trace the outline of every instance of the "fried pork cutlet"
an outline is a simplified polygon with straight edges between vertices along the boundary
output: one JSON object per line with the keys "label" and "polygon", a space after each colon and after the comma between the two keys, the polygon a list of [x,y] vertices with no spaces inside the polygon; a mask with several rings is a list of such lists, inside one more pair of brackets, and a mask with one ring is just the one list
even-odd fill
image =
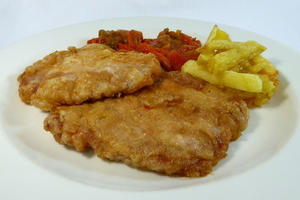
{"label": "fried pork cutlet", "polygon": [[127,94],[140,89],[145,86],[153,84],[155,80],[159,77],[162,71],[158,60],[151,54],[145,54],[134,52],[117,52],[105,45],[99,44],[90,44],[81,48],[69,47],[69,51],[57,51],[36,62],[31,66],[27,67],[23,74],[18,77],[19,84],[19,94],[22,101],[33,105],[43,110],[49,110],[53,107],[61,105],[74,105],[87,101],[92,101],[106,97],[111,97],[122,93]]}
{"label": "fried pork cutlet", "polygon": [[247,106],[244,101],[236,98],[230,93],[225,92],[211,85],[204,83],[188,74],[172,72],[166,72],[152,86],[148,86],[134,93],[116,98],[109,98],[92,103],[73,106],[62,106],[52,109],[49,116],[44,120],[44,128],[52,133],[58,143],[73,146],[80,152],[90,145],[100,158],[123,162],[137,168],[156,171],[168,175],[176,174],[182,176],[194,177],[205,176],[211,172],[213,167],[218,161],[226,156],[230,141],[236,140],[247,125],[249,117]]}

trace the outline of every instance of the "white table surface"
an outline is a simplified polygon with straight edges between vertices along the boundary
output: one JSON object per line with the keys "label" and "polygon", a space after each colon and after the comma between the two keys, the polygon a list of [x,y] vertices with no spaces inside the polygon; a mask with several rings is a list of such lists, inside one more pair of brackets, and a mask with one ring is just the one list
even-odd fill
{"label": "white table surface", "polygon": [[[53,29],[73,24],[95,20],[124,17],[141,16],[177,17],[184,18],[211,21],[217,24],[223,24],[236,27],[260,34],[280,42],[300,53],[300,1],[298,0],[201,0],[96,0],[1,0],[0,7],[0,50],[28,37]],[[22,194],[17,194],[20,187],[29,188],[30,186],[21,184],[26,183],[26,179],[17,184],[16,179],[7,180],[6,178],[7,184],[11,185],[11,191],[2,191],[0,188],[0,197],[8,194],[12,196],[22,196]],[[67,196],[66,193],[72,193],[77,192],[72,188],[66,187],[61,181],[56,185],[49,185],[49,191],[51,188],[64,188],[65,193],[61,189],[56,195],[58,199],[63,199],[58,196]],[[90,191],[97,190],[86,186],[82,186],[82,190],[78,191],[78,200],[88,196]],[[40,196],[40,199],[52,199],[37,188],[31,188],[36,194],[31,196]],[[96,197],[95,195],[93,199],[113,199],[108,196],[100,196]],[[222,194],[216,191],[216,195],[222,199]],[[198,196],[194,199],[201,199],[201,191]],[[28,174],[25,178],[30,179],[31,174]],[[252,199],[256,199],[255,190]],[[6,164],[0,160],[1,166]],[[251,180],[255,182],[259,184],[259,180]],[[5,150],[0,147],[0,152]],[[222,192],[226,192],[226,187]],[[53,189],[53,193],[58,192]],[[23,198],[27,199],[28,195]]]}

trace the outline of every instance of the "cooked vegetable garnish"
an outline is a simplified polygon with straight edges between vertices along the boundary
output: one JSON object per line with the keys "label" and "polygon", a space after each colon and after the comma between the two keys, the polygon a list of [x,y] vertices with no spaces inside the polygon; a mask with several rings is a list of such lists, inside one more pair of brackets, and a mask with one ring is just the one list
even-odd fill
{"label": "cooked vegetable garnish", "polygon": [[162,67],[168,71],[180,71],[183,64],[189,60],[197,60],[199,53],[195,50],[201,47],[201,42],[198,40],[181,32],[180,30],[175,31],[171,31],[167,28],[158,34],[157,38],[153,39],[147,39],[143,38],[142,32],[134,30],[123,30],[111,31],[99,30],[99,38],[94,38],[88,41],[88,44],[93,43],[100,43],[109,45],[112,48],[116,50],[122,50],[137,51],[145,53],[153,53],[157,58],[160,62]]}

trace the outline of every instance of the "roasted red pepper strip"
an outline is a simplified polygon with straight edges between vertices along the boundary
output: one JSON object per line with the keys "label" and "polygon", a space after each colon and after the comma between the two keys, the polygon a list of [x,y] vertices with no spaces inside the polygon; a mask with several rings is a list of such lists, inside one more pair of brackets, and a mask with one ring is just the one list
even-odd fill
{"label": "roasted red pepper strip", "polygon": [[199,40],[195,40],[191,37],[184,34],[182,34],[183,36],[183,40],[185,44],[197,47],[200,47],[198,46],[202,44],[200,42]]}
{"label": "roasted red pepper strip", "polygon": [[129,45],[122,44],[118,44],[118,49],[121,50],[134,51],[136,51],[136,49],[128,46]]}
{"label": "roasted red pepper strip", "polygon": [[181,68],[184,63],[188,61],[188,59],[184,57],[175,50],[171,51],[168,55],[168,58],[170,61],[172,68],[173,71],[181,71]]}
{"label": "roasted red pepper strip", "polygon": [[145,43],[143,43],[137,46],[137,50],[144,53],[153,53],[157,58],[160,62],[162,66],[163,67],[167,70],[172,70],[170,63],[170,61],[162,54],[157,51],[152,47],[149,45]]}
{"label": "roasted red pepper strip", "polygon": [[88,39],[87,44],[98,43],[99,43],[99,38],[94,38],[89,40]]}
{"label": "roasted red pepper strip", "polygon": [[132,48],[136,48],[139,43],[141,43],[141,42],[143,38],[142,33],[134,30],[133,30],[129,31],[129,32],[127,40],[128,46]]}
{"label": "roasted red pepper strip", "polygon": [[200,53],[195,50],[199,47],[188,45],[184,45],[178,49],[177,48],[177,52],[186,58],[190,60],[197,60],[198,57]]}

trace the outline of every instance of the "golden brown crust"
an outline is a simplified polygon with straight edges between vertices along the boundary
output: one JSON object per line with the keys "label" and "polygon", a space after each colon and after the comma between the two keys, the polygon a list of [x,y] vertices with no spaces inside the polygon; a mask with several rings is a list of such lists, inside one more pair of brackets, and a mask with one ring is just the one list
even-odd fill
{"label": "golden brown crust", "polygon": [[44,122],[44,128],[53,134],[57,142],[75,147],[79,152],[90,145],[100,158],[120,161],[137,168],[156,171],[169,175],[175,174],[194,177],[205,176],[211,172],[213,167],[218,161],[226,156],[230,141],[237,139],[242,131],[246,128],[249,117],[247,106],[244,101],[235,98],[232,94],[205,83],[187,74],[172,72],[167,72],[152,86],[148,86],[134,93],[117,98],[109,98],[92,103],[87,103],[75,106],[62,106],[52,109],[50,115]]}
{"label": "golden brown crust", "polygon": [[22,101],[33,105],[44,110],[49,110],[53,107],[61,105],[70,105],[79,104],[85,101],[92,101],[106,97],[111,97],[122,93],[126,94],[131,93],[147,85],[152,85],[156,79],[160,76],[162,70],[158,61],[153,54],[145,54],[134,52],[117,52],[102,44],[90,44],[81,48],[69,47],[69,51],[57,51],[47,56],[43,59],[38,61],[31,66],[27,67],[25,71],[17,78],[20,84],[19,89],[19,94]]}

